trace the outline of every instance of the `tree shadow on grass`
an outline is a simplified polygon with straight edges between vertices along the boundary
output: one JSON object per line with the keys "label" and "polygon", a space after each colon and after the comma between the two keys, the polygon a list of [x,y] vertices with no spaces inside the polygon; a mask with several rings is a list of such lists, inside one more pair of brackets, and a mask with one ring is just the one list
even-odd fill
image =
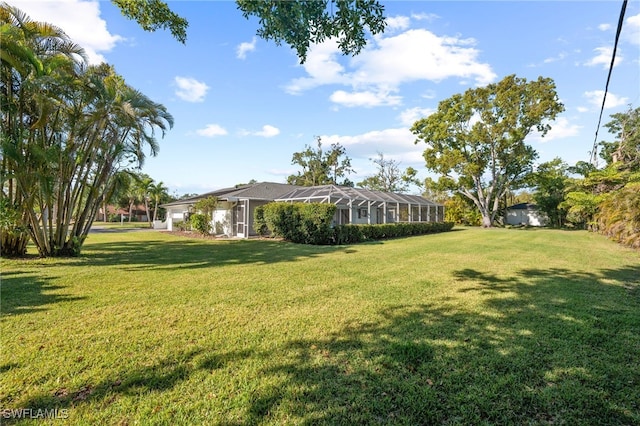
{"label": "tree shadow on grass", "polygon": [[[465,297],[434,300],[428,304],[393,306],[381,310],[375,321],[345,323],[339,330],[316,337],[291,339],[269,350],[259,342],[249,349],[221,351],[206,346],[176,353],[149,366],[120,372],[118,379],[31,398],[24,404],[33,408],[69,407],[94,401],[104,404],[119,394],[140,395],[150,391],[167,392],[200,370],[242,369],[245,364],[255,365],[255,383],[243,389],[231,389],[225,397],[236,401],[228,406],[242,406],[240,423],[229,419],[239,417],[219,410],[210,424],[254,424],[286,422],[305,424],[639,424],[640,368],[640,300],[635,296],[640,268],[632,265],[624,268],[602,270],[597,273],[577,273],[560,269],[526,269],[502,278],[484,270],[464,269],[454,273]],[[473,296],[478,293],[471,307],[462,302]]]}
{"label": "tree shadow on grass", "polygon": [[471,285],[465,292],[480,292],[484,309],[469,309],[455,301],[390,308],[382,311],[377,323],[350,325],[324,339],[301,339],[290,342],[284,350],[297,354],[288,361],[264,369],[260,375],[286,377],[284,381],[258,392],[247,410],[247,425],[277,419],[279,411],[300,424],[552,424],[638,424],[640,420],[640,332],[640,301],[634,293],[640,284],[640,266],[601,270],[595,274],[556,269],[526,269],[504,278],[489,272],[467,269],[455,273],[456,278]]}
{"label": "tree shadow on grass", "polygon": [[43,277],[39,275],[31,273],[25,273],[18,271],[2,272],[2,281],[0,289],[0,313],[2,317],[12,315],[16,315],[46,310],[48,305],[55,303],[72,301],[85,299],[83,297],[71,296],[62,294],[58,291],[65,287],[50,283],[58,277]]}
{"label": "tree shadow on grass", "polygon": [[140,241],[127,241],[89,244],[83,254],[83,261],[72,264],[84,267],[88,265],[120,265],[127,270],[152,269],[160,269],[169,270],[185,268],[204,268],[237,264],[268,264],[282,262],[290,262],[305,258],[317,257],[328,253],[337,252],[352,253],[357,251],[351,247],[339,246],[316,246],[287,243],[270,240],[209,241],[184,239],[174,240],[149,240]]}
{"label": "tree shadow on grass", "polygon": [[[203,370],[210,371],[225,368],[228,364],[240,362],[253,354],[249,351],[216,351],[211,348],[200,347],[187,350],[182,350],[148,365],[130,369],[124,369],[110,378],[96,383],[87,383],[79,388],[73,389],[62,387],[51,393],[39,393],[22,402],[22,406],[35,410],[48,410],[65,408],[69,409],[84,404],[99,402],[104,405],[110,404],[120,396],[139,396],[154,392],[169,391],[198,371]],[[10,424],[17,423],[18,419],[5,419],[3,424]]]}

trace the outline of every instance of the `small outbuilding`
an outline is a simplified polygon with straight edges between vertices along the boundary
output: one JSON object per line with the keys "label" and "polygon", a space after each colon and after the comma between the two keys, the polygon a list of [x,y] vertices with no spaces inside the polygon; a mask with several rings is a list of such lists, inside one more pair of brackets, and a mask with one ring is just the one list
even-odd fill
{"label": "small outbuilding", "polygon": [[548,219],[545,213],[541,212],[535,204],[527,203],[519,203],[506,208],[505,219],[505,223],[509,225],[534,226],[538,227],[547,225]]}

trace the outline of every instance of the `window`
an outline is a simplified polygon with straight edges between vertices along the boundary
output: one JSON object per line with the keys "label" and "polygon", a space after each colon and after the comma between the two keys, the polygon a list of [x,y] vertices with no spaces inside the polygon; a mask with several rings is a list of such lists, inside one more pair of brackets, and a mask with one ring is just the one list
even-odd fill
{"label": "window", "polygon": [[368,216],[368,210],[365,208],[359,208],[358,211],[358,218],[367,218]]}

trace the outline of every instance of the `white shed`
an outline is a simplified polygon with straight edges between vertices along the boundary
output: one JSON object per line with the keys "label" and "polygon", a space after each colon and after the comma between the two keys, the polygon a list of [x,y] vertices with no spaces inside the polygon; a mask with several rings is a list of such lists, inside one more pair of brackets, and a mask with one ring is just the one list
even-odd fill
{"label": "white shed", "polygon": [[545,213],[541,212],[535,204],[525,203],[520,203],[509,207],[506,209],[505,220],[506,224],[513,225],[538,226],[546,226],[548,222],[548,219]]}

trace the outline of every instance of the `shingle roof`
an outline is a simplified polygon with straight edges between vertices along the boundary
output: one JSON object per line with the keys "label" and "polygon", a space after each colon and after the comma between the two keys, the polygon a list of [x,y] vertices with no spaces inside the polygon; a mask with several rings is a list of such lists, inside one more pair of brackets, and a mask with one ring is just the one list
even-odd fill
{"label": "shingle roof", "polygon": [[259,182],[261,183],[243,185],[238,187],[223,188],[196,196],[161,205],[162,207],[196,203],[198,200],[212,196],[224,200],[231,198],[267,200],[273,200],[292,190],[300,187],[285,184],[268,182]]}
{"label": "shingle roof", "polygon": [[527,203],[520,203],[507,207],[508,210],[537,210],[538,208],[539,207],[535,204]]}

